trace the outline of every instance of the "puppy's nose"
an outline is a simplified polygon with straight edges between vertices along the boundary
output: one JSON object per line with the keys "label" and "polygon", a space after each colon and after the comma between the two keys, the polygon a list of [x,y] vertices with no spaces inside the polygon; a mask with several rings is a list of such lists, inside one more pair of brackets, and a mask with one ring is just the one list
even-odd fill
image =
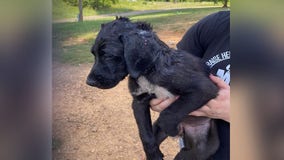
{"label": "puppy's nose", "polygon": [[89,78],[88,77],[86,81],[87,85],[91,86],[95,86],[95,81]]}

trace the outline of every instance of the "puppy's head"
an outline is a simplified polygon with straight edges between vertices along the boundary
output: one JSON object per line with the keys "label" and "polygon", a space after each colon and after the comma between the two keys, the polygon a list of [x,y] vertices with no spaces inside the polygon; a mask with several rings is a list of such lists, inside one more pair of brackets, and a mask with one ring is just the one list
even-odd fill
{"label": "puppy's head", "polygon": [[92,47],[91,51],[95,58],[95,62],[88,76],[87,81],[88,85],[100,88],[105,89],[111,88],[117,85],[121,80],[125,78],[128,73],[126,65],[124,58],[124,48],[123,44],[120,39],[120,35],[129,30],[133,29],[135,25],[126,18],[117,18],[114,21],[101,25],[101,29],[95,41],[95,43]]}
{"label": "puppy's head", "polygon": [[[91,51],[95,58],[95,62],[88,76],[87,81],[88,85],[100,88],[105,89],[111,88],[117,85],[121,80],[125,78],[129,72],[132,77],[137,78],[140,74],[140,70],[147,68],[147,63],[151,62],[152,58],[147,56],[143,51],[150,53],[153,49],[142,46],[140,45],[145,43],[143,37],[151,35],[149,39],[153,38],[151,33],[152,27],[148,23],[142,22],[138,22],[132,23],[128,18],[120,17],[113,21],[105,24],[101,24],[101,29],[95,41],[95,43],[92,47]],[[140,34],[136,34],[138,30]]]}
{"label": "puppy's head", "polygon": [[143,74],[153,67],[157,59],[163,51],[164,50],[164,46],[160,43],[160,41],[156,35],[151,31],[143,30],[137,29],[139,30],[132,31],[127,34],[123,35],[121,39],[124,45],[124,53],[125,59],[127,66],[128,71],[131,77],[136,78]]}

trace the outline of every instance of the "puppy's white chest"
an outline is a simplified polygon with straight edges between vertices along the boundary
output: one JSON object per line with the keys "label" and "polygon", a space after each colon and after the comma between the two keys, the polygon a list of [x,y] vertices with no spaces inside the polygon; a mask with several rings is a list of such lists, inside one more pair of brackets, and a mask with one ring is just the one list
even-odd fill
{"label": "puppy's white chest", "polygon": [[135,92],[131,93],[138,96],[144,93],[155,94],[157,98],[171,98],[175,97],[174,95],[165,88],[157,85],[155,85],[151,83],[143,76],[142,76],[138,78],[137,82],[139,86],[139,87]]}

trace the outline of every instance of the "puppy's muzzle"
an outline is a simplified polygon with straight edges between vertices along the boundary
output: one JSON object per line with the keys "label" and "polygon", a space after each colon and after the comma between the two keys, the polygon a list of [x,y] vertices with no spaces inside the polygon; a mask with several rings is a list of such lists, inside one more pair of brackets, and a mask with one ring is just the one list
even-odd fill
{"label": "puppy's muzzle", "polygon": [[96,82],[94,81],[96,80],[91,79],[88,77],[86,81],[86,84],[90,86],[95,87]]}
{"label": "puppy's muzzle", "polygon": [[86,81],[86,82],[89,86],[96,87],[102,89],[109,89],[115,87],[119,82],[119,81],[112,79],[111,79],[98,75],[94,77],[94,75],[89,75]]}

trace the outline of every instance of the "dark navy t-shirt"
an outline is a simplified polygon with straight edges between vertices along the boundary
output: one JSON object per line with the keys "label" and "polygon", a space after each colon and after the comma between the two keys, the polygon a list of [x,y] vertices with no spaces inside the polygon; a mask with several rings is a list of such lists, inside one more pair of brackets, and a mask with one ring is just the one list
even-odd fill
{"label": "dark navy t-shirt", "polygon": [[[230,84],[230,28],[230,11],[221,11],[210,15],[204,18],[190,28],[185,34],[181,41],[177,45],[177,49],[184,50],[198,57],[200,57],[209,68],[211,73],[221,78],[228,84]],[[219,148],[213,157],[214,160],[230,160],[230,124],[222,120],[216,120],[217,122],[218,132],[220,140],[220,146]]]}

